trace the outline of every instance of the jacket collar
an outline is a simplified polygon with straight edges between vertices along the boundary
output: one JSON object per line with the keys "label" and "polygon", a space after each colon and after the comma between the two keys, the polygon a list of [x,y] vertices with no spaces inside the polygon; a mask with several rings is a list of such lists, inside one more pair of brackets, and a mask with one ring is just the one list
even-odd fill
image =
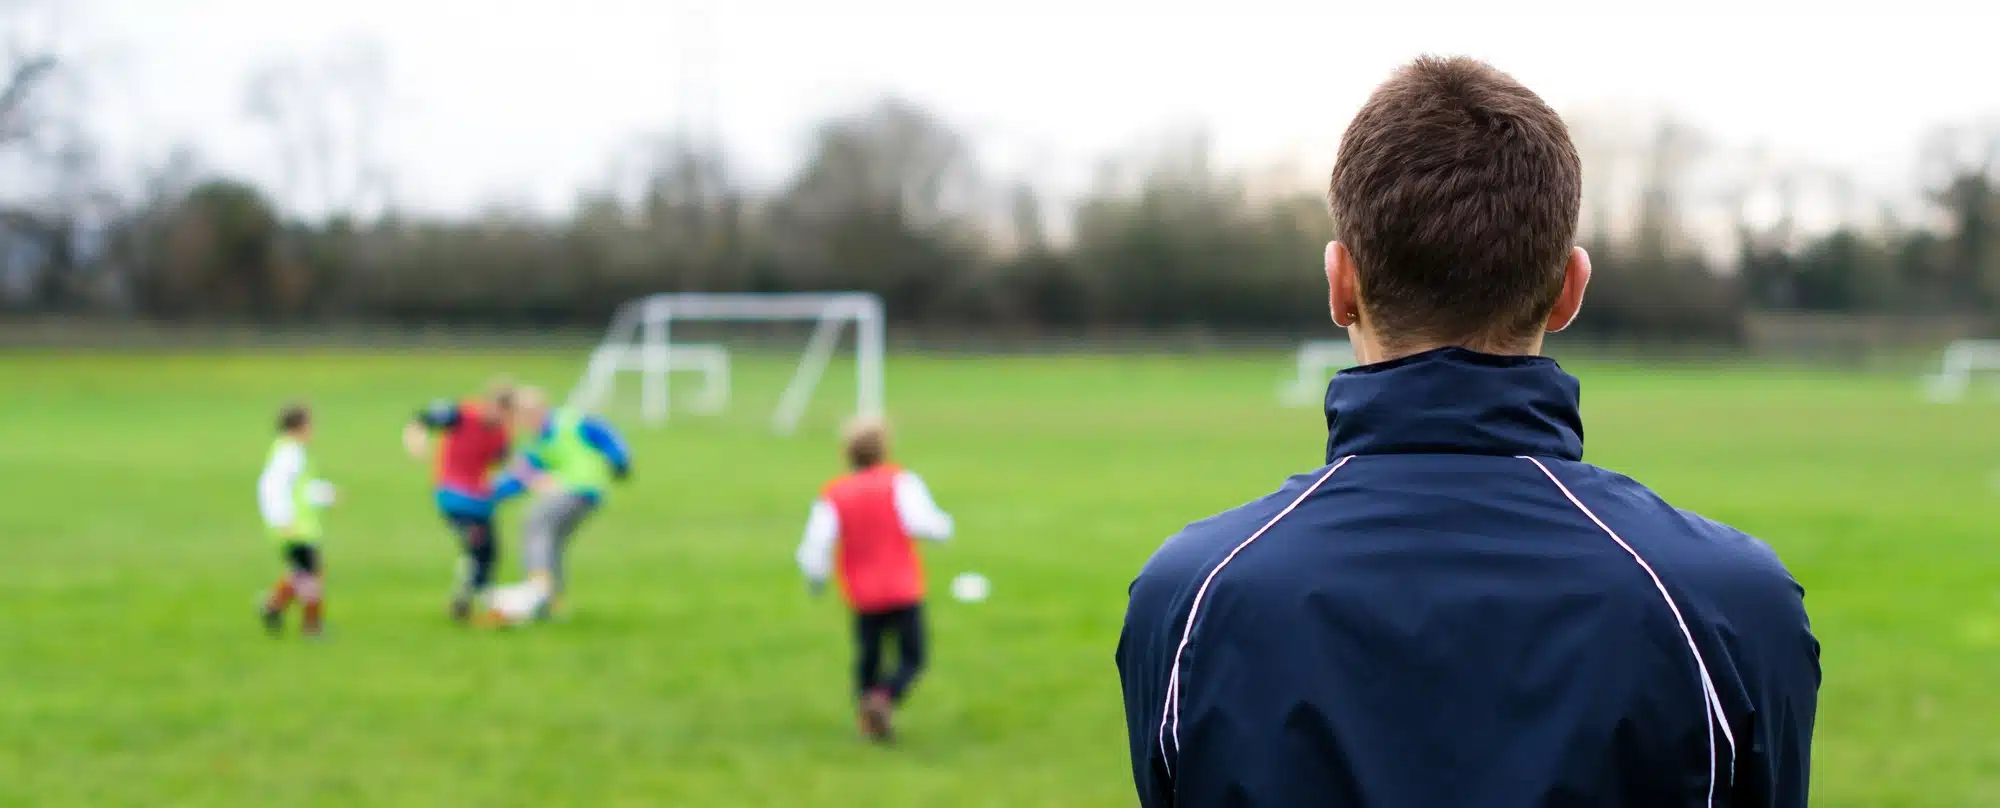
{"label": "jacket collar", "polygon": [[1327,462],[1349,455],[1416,453],[1528,456],[1581,460],[1583,447],[1579,381],[1546,357],[1498,356],[1447,346],[1389,361],[1343,370],[1330,382],[1324,404],[1328,427]]}

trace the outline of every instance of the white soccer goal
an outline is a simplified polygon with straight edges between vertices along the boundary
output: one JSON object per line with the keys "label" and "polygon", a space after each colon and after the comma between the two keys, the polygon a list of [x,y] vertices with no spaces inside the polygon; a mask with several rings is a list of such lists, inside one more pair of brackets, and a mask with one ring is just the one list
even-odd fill
{"label": "white soccer goal", "polygon": [[670,376],[677,371],[698,371],[705,377],[688,411],[718,413],[728,406],[730,395],[730,356],[722,345],[672,342],[673,325],[692,321],[807,322],[816,323],[798,365],[780,397],[771,420],[774,430],[790,435],[801,421],[812,393],[838,349],[843,326],[851,322],[855,326],[856,416],[879,417],[883,407],[884,313],[879,297],[865,293],[831,294],[660,294],[633,301],[621,306],[569,400],[571,406],[598,410],[615,396],[617,375],[626,371],[640,373],[640,411],[647,424],[665,423],[672,409]]}
{"label": "white soccer goal", "polygon": [[1926,380],[1927,393],[1932,400],[1942,402],[1955,401],[1963,398],[1970,388],[1973,374],[1983,372],[2000,372],[2000,340],[1966,340],[1951,343],[1944,353],[1938,374]]}
{"label": "white soccer goal", "polygon": [[1352,366],[1357,362],[1351,345],[1347,340],[1317,340],[1304,342],[1297,351],[1295,377],[1280,389],[1281,402],[1287,406],[1298,407],[1308,406],[1321,402],[1331,375],[1335,372]]}

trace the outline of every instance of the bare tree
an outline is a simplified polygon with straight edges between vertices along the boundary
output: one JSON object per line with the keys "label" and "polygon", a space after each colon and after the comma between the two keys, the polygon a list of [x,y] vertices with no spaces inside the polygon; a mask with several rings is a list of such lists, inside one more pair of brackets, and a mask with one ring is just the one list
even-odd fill
{"label": "bare tree", "polygon": [[1930,199],[1945,215],[1951,244],[1950,282],[1963,300],[2000,301],[2000,117],[1970,125],[1941,128],[1926,138],[1920,164],[1921,178]]}
{"label": "bare tree", "polygon": [[0,144],[10,143],[31,136],[37,121],[27,107],[38,86],[55,71],[59,63],[54,55],[44,53],[26,54],[11,51],[8,56],[7,78],[4,89],[0,89]]}
{"label": "bare tree", "polygon": [[388,190],[387,173],[379,154],[378,135],[387,92],[383,51],[371,39],[346,40],[314,58],[285,60],[265,66],[252,77],[246,92],[245,109],[251,118],[267,126],[279,159],[285,200],[303,215],[316,218],[354,217],[370,206],[383,204]]}
{"label": "bare tree", "polygon": [[1694,130],[1671,120],[1662,120],[1654,132],[1641,185],[1636,220],[1636,247],[1641,255],[1662,259],[1685,246],[1687,176],[1709,148],[1704,138]]}
{"label": "bare tree", "polygon": [[819,127],[797,178],[773,202],[774,221],[789,234],[772,245],[802,288],[857,287],[884,290],[892,308],[926,309],[952,266],[970,261],[964,253],[984,236],[973,226],[985,195],[975,156],[966,138],[931,113],[905,101],[887,100]]}
{"label": "bare tree", "polygon": [[111,216],[116,203],[103,181],[101,153],[77,114],[78,82],[63,42],[60,5],[25,2],[0,2],[0,76],[0,159],[0,240],[29,246],[36,258],[28,267],[28,301],[41,308],[57,307],[78,294],[87,280],[79,277],[95,263],[94,251],[106,219]]}

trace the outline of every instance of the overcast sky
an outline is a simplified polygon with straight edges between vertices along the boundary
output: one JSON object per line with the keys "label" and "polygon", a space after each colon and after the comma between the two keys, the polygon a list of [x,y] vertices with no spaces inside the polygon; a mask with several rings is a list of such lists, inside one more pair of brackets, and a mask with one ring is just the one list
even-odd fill
{"label": "overcast sky", "polygon": [[1992,10],[1943,17],[1947,2],[1897,1],[1898,16],[1829,14],[1825,2],[1673,2],[1672,14],[1646,17],[1576,11],[1613,4],[1427,1],[1428,15],[1378,16],[1340,9],[1384,2],[933,0],[44,0],[61,6],[61,35],[88,70],[92,117],[119,162],[154,160],[176,142],[196,145],[210,166],[274,182],[278,165],[269,140],[244,113],[245,82],[260,65],[327,52],[339,41],[372,40],[383,51],[390,99],[379,135],[400,205],[459,212],[497,198],[554,209],[606,175],[613,151],[639,133],[670,131],[685,119],[711,122],[735,158],[761,179],[780,177],[797,161],[812,121],[892,92],[931,106],[976,139],[990,164],[1060,181],[1104,155],[1175,126],[1206,124],[1229,159],[1247,164],[1287,161],[1322,174],[1343,126],[1371,87],[1401,62],[1424,51],[1482,56],[1523,80],[1566,114],[1616,117],[1666,109],[1728,143],[1754,144],[1884,181],[1910,175],[1919,135],[1934,124],[2000,111]]}

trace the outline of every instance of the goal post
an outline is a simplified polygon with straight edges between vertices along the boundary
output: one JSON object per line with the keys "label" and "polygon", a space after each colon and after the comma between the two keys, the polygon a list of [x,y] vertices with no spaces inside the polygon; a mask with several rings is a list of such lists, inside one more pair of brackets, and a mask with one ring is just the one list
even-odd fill
{"label": "goal post", "polygon": [[619,373],[635,372],[640,375],[640,413],[647,424],[665,423],[673,410],[673,373],[697,370],[705,378],[690,410],[713,413],[726,408],[729,400],[730,356],[721,345],[673,342],[673,328],[678,323],[724,321],[813,323],[803,356],[779,398],[772,416],[772,427],[781,434],[792,434],[802,419],[813,392],[838,351],[844,327],[851,323],[855,332],[856,416],[879,417],[883,412],[884,310],[879,297],[870,293],[800,294],[659,294],[631,301],[619,308],[568,402],[573,406],[595,410],[613,398]]}
{"label": "goal post", "polygon": [[1942,357],[1938,373],[1926,379],[1926,392],[1933,401],[1948,402],[1962,399],[1970,389],[1975,373],[2000,373],[2000,340],[1961,340],[1948,345]]}
{"label": "goal post", "polygon": [[1313,340],[1302,343],[1296,352],[1294,377],[1280,389],[1280,401],[1287,407],[1305,407],[1320,402],[1324,396],[1329,379],[1334,372],[1353,366],[1357,362],[1351,344],[1348,340]]}

